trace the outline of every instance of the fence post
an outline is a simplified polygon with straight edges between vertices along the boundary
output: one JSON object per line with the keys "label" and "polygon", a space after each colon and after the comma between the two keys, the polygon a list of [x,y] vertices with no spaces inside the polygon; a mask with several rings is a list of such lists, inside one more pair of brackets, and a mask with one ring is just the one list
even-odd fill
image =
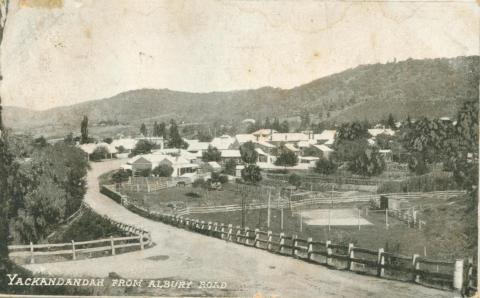
{"label": "fence post", "polygon": [[32,242],[30,242],[30,248],[31,258],[30,263],[33,264],[35,263],[34,258],[34,247]]}
{"label": "fence post", "polygon": [[72,242],[72,259],[75,260],[76,260],[76,257],[75,244],[74,240],[70,241]]}
{"label": "fence post", "polygon": [[354,244],[350,243],[349,242],[348,249],[348,270],[353,271],[354,269],[354,262],[352,260],[354,257]]}
{"label": "fence post", "polygon": [[232,236],[233,230],[233,226],[234,225],[230,224],[228,226],[228,232],[227,239],[228,241],[232,241],[233,239],[233,234]]}
{"label": "fence post", "polygon": [[297,254],[297,235],[293,235],[292,238],[292,255],[294,258]]}
{"label": "fence post", "polygon": [[272,231],[268,231],[267,234],[268,238],[267,249],[268,250],[270,251],[272,247]]}
{"label": "fence post", "polygon": [[282,254],[284,250],[285,238],[284,240],[285,234],[283,233],[284,232],[280,233],[280,241],[279,246],[280,244],[279,248],[280,254]]}
{"label": "fence post", "polygon": [[240,226],[236,226],[237,231],[236,234],[236,242],[239,243],[240,241],[240,234],[241,236],[240,231]]}
{"label": "fence post", "polygon": [[259,237],[260,239],[259,229],[257,229],[259,228],[255,229],[255,236],[254,245],[252,246],[256,247],[259,247]]}
{"label": "fence post", "polygon": [[331,242],[332,241],[328,240],[326,242],[326,252],[327,250],[326,262],[327,266],[329,263],[330,258],[331,260],[332,251],[331,247],[330,249]]}
{"label": "fence post", "polygon": [[[221,230],[220,238],[223,239],[224,239],[225,235],[225,227],[223,223],[221,223],[220,226],[220,232]],[[227,239],[228,241],[228,238]]]}
{"label": "fence post", "polygon": [[377,272],[377,276],[379,277],[383,277],[385,269],[384,270],[385,261],[384,250],[383,248],[379,248],[378,251]]}
{"label": "fence post", "polygon": [[110,236],[110,240],[111,244],[112,255],[115,255],[115,249],[113,237],[114,236]]}
{"label": "fence post", "polygon": [[140,246],[141,250],[144,250],[144,248],[143,235],[144,234],[140,233],[139,238]]}
{"label": "fence post", "polygon": [[308,239],[307,237],[307,258],[308,260],[312,260],[313,250],[313,238],[309,237]]}
{"label": "fence post", "polygon": [[457,259],[455,262],[454,272],[453,279],[453,286],[455,291],[460,293],[462,289],[463,285],[464,271],[464,260],[462,259]]}
{"label": "fence post", "polygon": [[465,289],[464,293],[467,295],[470,295],[470,287],[472,286],[473,268],[473,259],[474,258],[470,257],[468,259],[468,266],[465,285]]}
{"label": "fence post", "polygon": [[250,234],[249,228],[247,227],[245,227],[245,244],[248,245],[250,244],[249,238]]}
{"label": "fence post", "polygon": [[208,221],[207,230],[208,228],[208,235],[211,236],[212,234],[212,222],[210,221]]}
{"label": "fence post", "polygon": [[420,281],[420,276],[417,271],[418,270],[420,269],[420,262],[418,260],[419,256],[418,254],[414,254],[412,260],[413,264],[414,276],[414,281],[415,283],[419,283]]}

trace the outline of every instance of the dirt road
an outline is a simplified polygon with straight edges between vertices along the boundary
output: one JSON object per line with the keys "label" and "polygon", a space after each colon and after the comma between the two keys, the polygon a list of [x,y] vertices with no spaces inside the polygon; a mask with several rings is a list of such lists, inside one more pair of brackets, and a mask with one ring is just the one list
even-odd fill
{"label": "dirt road", "polygon": [[145,250],[107,257],[55,263],[25,265],[29,269],[37,273],[62,274],[74,276],[86,276],[105,277],[112,271],[123,277],[130,278],[170,278],[200,281],[215,281],[226,282],[229,289],[238,289],[238,296],[250,297],[259,292],[268,297],[275,294],[279,297],[454,297],[451,293],[412,284],[386,280],[335,270],[258,250],[176,228],[144,218],[132,213],[99,192],[97,177],[101,174],[119,166],[122,161],[115,160],[99,163],[92,163],[92,168],[88,176],[88,191],[84,200],[100,214],[105,214],[118,221],[139,226],[151,231],[156,246]]}

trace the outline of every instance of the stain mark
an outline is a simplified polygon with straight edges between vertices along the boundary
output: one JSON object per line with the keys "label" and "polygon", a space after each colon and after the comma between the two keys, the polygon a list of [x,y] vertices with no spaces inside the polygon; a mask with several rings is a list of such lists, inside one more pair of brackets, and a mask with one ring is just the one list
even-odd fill
{"label": "stain mark", "polygon": [[64,6],[64,0],[20,0],[19,3],[19,7],[41,8],[53,9],[54,8],[60,8]]}
{"label": "stain mark", "polygon": [[84,30],[84,34],[87,39],[91,39],[92,35],[91,29],[88,27],[87,26]]}
{"label": "stain mark", "polygon": [[152,256],[147,258],[148,260],[159,261],[163,261],[169,259],[169,256],[165,255],[158,255],[156,256]]}

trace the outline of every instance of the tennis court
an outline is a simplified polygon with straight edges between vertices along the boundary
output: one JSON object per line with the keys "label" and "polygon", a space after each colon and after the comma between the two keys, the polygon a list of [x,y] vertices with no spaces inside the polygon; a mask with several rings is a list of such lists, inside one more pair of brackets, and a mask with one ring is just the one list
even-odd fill
{"label": "tennis court", "polygon": [[330,220],[330,226],[346,226],[367,225],[371,225],[373,224],[359,215],[358,209],[315,209],[313,210],[306,210],[300,211],[303,219],[303,222],[309,225],[325,226],[329,226],[329,218]]}

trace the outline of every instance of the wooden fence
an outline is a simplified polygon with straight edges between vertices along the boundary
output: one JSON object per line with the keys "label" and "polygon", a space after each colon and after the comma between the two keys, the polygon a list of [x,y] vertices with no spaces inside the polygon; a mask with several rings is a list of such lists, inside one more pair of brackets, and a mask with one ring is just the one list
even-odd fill
{"label": "wooden fence", "polygon": [[375,250],[358,247],[351,243],[347,245],[341,244],[335,244],[330,241],[316,241],[312,238],[304,239],[300,238],[295,235],[289,235],[256,229],[244,228],[230,224],[206,222],[177,215],[170,215],[151,211],[133,204],[127,201],[126,207],[134,212],[146,217],[180,228],[228,241],[278,254],[293,257],[307,262],[326,265],[337,268],[378,276],[378,277],[408,281],[423,285],[452,289],[466,293],[474,293],[477,289],[476,278],[477,270],[470,258],[467,265],[463,259],[458,259],[454,261],[438,261],[420,257],[419,255],[407,256],[387,252],[382,248]]}
{"label": "wooden fence", "polygon": [[[31,241],[29,245],[8,245],[9,256],[14,257],[25,257],[30,258],[30,263],[35,263],[35,257],[42,256],[71,256],[71,260],[76,260],[79,255],[83,254],[99,252],[109,252],[114,255],[121,249],[129,248],[136,249],[143,249],[151,246],[152,242],[150,233],[140,228],[115,221],[108,217],[102,216],[130,236],[122,237],[113,237],[102,239],[76,242],[73,240],[69,243],[34,244]],[[82,206],[88,209],[92,210],[85,202]]]}

